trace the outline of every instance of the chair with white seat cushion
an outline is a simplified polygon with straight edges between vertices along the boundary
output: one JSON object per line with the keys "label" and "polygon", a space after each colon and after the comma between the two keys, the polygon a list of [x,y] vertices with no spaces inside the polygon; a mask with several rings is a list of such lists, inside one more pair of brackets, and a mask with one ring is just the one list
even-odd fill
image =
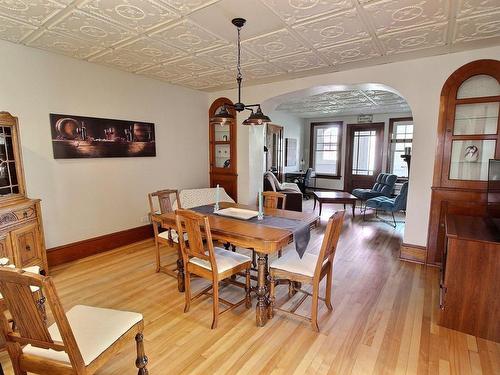
{"label": "chair with white seat cushion", "polygon": [[[8,352],[16,375],[24,375],[28,372],[38,374],[73,374],[80,375],[93,374],[112,356],[135,337],[137,348],[137,358],[135,364],[138,369],[138,375],[148,375],[146,367],[148,360],[144,353],[143,338],[143,317],[139,313],[77,305],[65,313],[60,302],[54,285],[51,278],[15,269],[3,267],[0,271],[0,291],[4,297],[5,306],[16,323],[16,331],[12,330],[4,313],[0,314],[0,318]],[[42,304],[51,310],[55,323],[48,328]],[[31,288],[39,288],[45,299],[33,299]]]}
{"label": "chair with white seat cushion", "polygon": [[[181,241],[180,246],[184,265],[185,285],[185,312],[189,311],[191,301],[212,289],[213,303],[213,312],[212,329],[217,328],[218,316],[245,303],[247,308],[251,308],[250,291],[250,278],[251,258],[244,255],[219,248],[214,248],[210,228],[208,217],[193,211],[180,209],[176,213],[177,233],[187,234],[189,241]],[[236,303],[232,303],[219,297],[219,282],[239,273],[245,271],[245,298]],[[211,285],[200,292],[191,299],[190,274],[194,274],[210,281]],[[219,302],[230,307],[219,313]]]}
{"label": "chair with white seat cushion", "polygon": [[[314,254],[307,251],[301,259],[295,251],[289,251],[283,256],[271,262],[269,271],[270,275],[270,297],[269,318],[273,317],[275,309],[290,314],[298,316],[311,322],[313,330],[319,332],[319,328],[317,320],[318,310],[318,299],[323,300],[329,310],[333,309],[331,299],[333,263],[338,241],[343,224],[344,211],[339,211],[330,217],[328,222],[319,254]],[[285,310],[275,306],[275,284],[277,279],[285,279],[289,280],[291,288],[304,294],[303,298],[295,305],[291,311]],[[308,296],[312,296],[312,312],[310,318],[294,313],[299,306]],[[319,292],[320,282],[325,276],[327,277],[325,298],[319,297]],[[312,293],[299,289],[295,289],[296,283],[305,283],[312,284]]]}
{"label": "chair with white seat cushion", "polygon": [[[172,189],[166,189],[147,194],[150,208],[150,212],[155,238],[155,248],[156,272],[163,272],[173,277],[177,278],[178,276],[176,271],[178,266],[178,262],[181,259],[177,233],[173,227],[160,232],[161,228],[161,220],[155,217],[153,214],[174,212],[173,205],[180,201],[178,190]],[[173,263],[177,266],[172,269],[172,264],[164,266],[161,265],[161,261],[160,246],[163,245],[177,252],[177,261]]]}

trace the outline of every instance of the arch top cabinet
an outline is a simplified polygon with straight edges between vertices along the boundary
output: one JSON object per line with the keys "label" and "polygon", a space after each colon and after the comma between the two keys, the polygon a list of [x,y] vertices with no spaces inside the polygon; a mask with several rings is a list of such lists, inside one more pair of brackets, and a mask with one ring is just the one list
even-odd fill
{"label": "arch top cabinet", "polygon": [[218,98],[212,104],[209,109],[209,163],[210,187],[215,187],[219,185],[225,189],[229,196],[237,202],[237,138],[236,111],[232,108],[227,109],[235,118],[222,125],[210,121],[221,109],[224,104],[233,104],[228,98]]}
{"label": "arch top cabinet", "polygon": [[441,95],[438,131],[438,140],[435,160],[428,234],[427,255],[427,264],[442,264],[445,247],[445,221],[448,214],[484,216],[486,212],[486,198],[488,167],[488,159],[500,159],[500,118],[499,114],[500,104],[500,60],[477,60],[463,66],[454,72],[444,84]]}
{"label": "arch top cabinet", "polygon": [[25,189],[24,175],[19,137],[18,119],[7,112],[0,112],[0,257],[6,257],[19,268],[31,266],[40,266],[42,273],[48,274],[48,269],[40,204],[40,199],[31,199],[26,196]]}

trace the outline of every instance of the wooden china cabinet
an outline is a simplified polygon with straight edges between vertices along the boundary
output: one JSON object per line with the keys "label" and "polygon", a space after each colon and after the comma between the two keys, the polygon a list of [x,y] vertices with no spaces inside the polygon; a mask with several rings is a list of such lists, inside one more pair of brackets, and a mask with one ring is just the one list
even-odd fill
{"label": "wooden china cabinet", "polygon": [[30,266],[40,266],[43,273],[48,274],[46,251],[44,241],[43,229],[40,204],[40,200],[26,197],[24,173],[22,164],[21,149],[19,141],[18,124],[17,118],[6,112],[0,112],[0,257],[6,257],[19,268]]}
{"label": "wooden china cabinet", "polygon": [[237,162],[236,158],[237,154],[236,143],[237,138],[236,111],[232,108],[227,109],[235,118],[222,125],[210,122],[210,118],[214,117],[220,110],[224,104],[233,104],[228,98],[218,98],[212,104],[209,110],[209,135],[210,187],[216,187],[218,183],[236,202],[237,200]]}
{"label": "wooden china cabinet", "polygon": [[499,119],[500,95],[500,60],[479,60],[464,65],[452,74],[444,84],[441,94],[438,134],[438,141],[436,154],[428,235],[427,264],[443,264],[446,241],[446,215],[464,215],[482,217],[486,212],[486,197],[488,166],[489,159],[500,159]]}

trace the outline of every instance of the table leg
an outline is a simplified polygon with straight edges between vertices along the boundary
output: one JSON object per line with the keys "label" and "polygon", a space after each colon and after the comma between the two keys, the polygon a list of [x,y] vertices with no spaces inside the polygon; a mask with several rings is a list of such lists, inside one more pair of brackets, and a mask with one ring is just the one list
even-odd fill
{"label": "table leg", "polygon": [[321,216],[322,210],[322,203],[320,200],[319,205],[319,216]]}
{"label": "table leg", "polygon": [[184,269],[184,265],[183,261],[182,256],[179,249],[178,253],[177,266],[177,273],[178,291],[180,292],[184,292],[185,290],[185,283],[184,276],[185,278]]}
{"label": "table leg", "polygon": [[356,203],[355,200],[352,204],[352,209],[353,219],[355,216],[355,207]]}
{"label": "table leg", "polygon": [[257,326],[261,327],[265,325],[267,321],[268,317],[268,302],[266,296],[267,289],[266,280],[266,272],[267,274],[266,265],[266,255],[261,253],[257,253],[258,255],[257,263],[258,267],[258,276],[257,295],[256,318],[256,322]]}
{"label": "table leg", "polygon": [[314,201],[313,212],[315,210],[316,206],[316,204],[317,200],[315,194],[314,196]]}

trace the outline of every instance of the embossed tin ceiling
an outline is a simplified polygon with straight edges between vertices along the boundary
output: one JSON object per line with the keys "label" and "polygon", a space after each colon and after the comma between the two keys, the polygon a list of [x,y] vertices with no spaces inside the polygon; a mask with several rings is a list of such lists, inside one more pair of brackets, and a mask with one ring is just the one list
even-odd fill
{"label": "embossed tin ceiling", "polygon": [[0,0],[0,39],[78,58],[196,89],[211,91],[235,86],[235,30],[230,21],[233,17],[242,16],[249,20],[242,32],[244,85],[281,80],[417,57],[500,44],[500,0],[73,0]]}
{"label": "embossed tin ceiling", "polygon": [[371,90],[363,89],[351,89],[353,90],[333,91],[328,91],[320,94],[308,96],[283,102],[276,107],[276,110],[287,112],[302,118],[317,118],[334,116],[385,113],[410,113],[411,109],[405,99],[398,95],[388,91],[375,89]]}

